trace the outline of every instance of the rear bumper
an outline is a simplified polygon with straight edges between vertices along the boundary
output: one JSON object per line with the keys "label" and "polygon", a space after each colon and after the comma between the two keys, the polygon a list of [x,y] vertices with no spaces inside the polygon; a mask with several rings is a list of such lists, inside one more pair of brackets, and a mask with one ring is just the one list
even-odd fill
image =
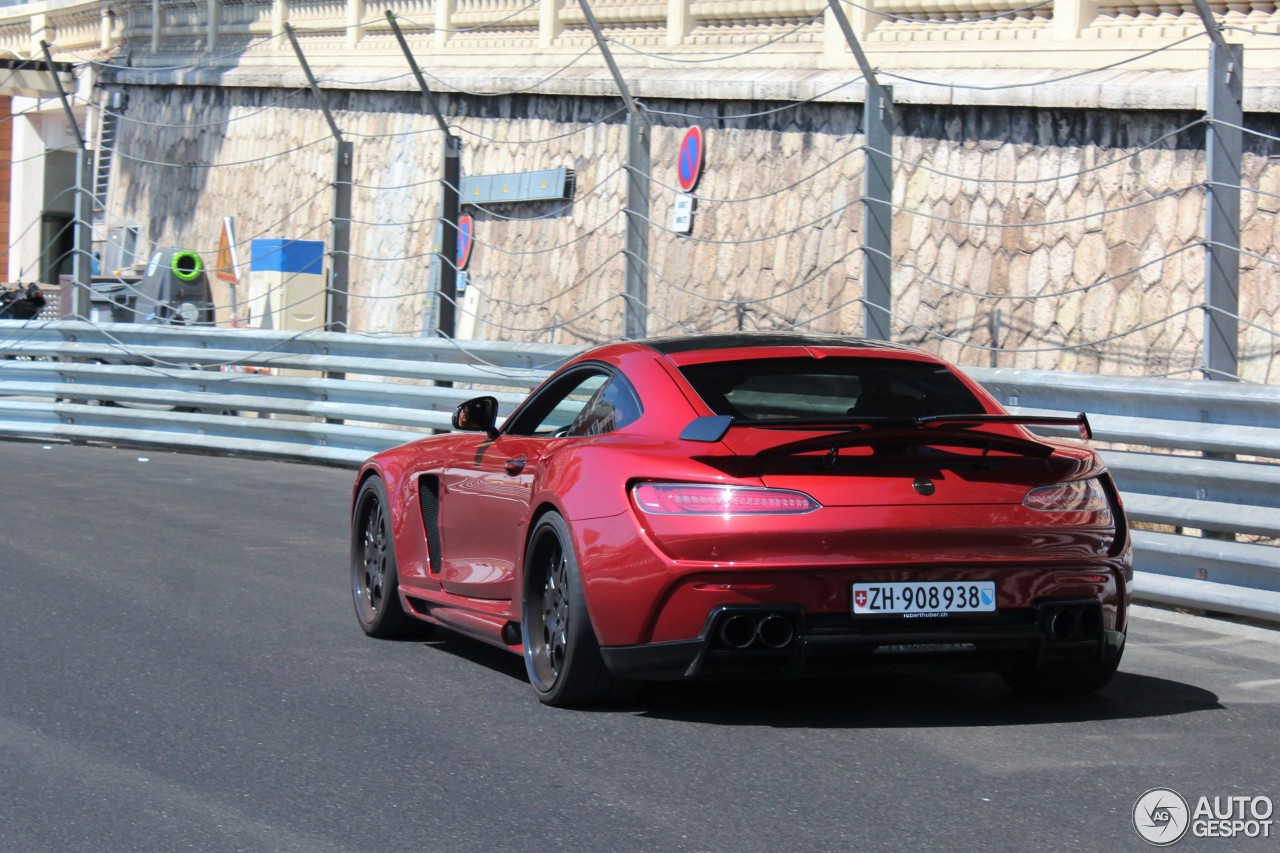
{"label": "rear bumper", "polygon": [[[600,648],[607,667],[618,677],[640,680],[681,680],[727,678],[772,678],[922,670],[998,672],[1030,670],[1057,660],[1112,660],[1123,652],[1125,632],[1103,628],[1099,617],[1095,627],[1088,622],[1099,605],[1096,600],[1054,600],[1041,602],[1031,609],[1004,613],[998,622],[954,619],[922,624],[907,619],[860,621],[851,616],[807,618],[799,607],[774,606],[722,607],[712,612],[700,637],[692,640]],[[726,620],[742,616],[756,620],[783,617],[793,626],[794,636],[781,648],[755,641],[743,647],[725,642]],[[1055,616],[1065,611],[1085,625],[1079,630],[1063,630]]]}

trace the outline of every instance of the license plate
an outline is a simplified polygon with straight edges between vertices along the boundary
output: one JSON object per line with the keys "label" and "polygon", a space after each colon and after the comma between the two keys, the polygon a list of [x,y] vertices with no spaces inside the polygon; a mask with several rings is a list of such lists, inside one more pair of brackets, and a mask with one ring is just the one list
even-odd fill
{"label": "license plate", "polygon": [[996,610],[995,584],[991,581],[934,581],[921,582],[854,583],[853,588],[853,614],[858,615],[901,615],[911,617],[941,616],[954,613],[992,612]]}

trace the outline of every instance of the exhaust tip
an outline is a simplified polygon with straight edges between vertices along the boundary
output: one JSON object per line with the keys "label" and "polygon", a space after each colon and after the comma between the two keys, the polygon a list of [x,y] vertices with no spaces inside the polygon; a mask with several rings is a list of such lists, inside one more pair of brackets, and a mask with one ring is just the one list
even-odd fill
{"label": "exhaust tip", "polygon": [[1087,608],[1080,613],[1077,629],[1080,637],[1089,640],[1098,639],[1102,634],[1102,618],[1100,610],[1093,608]]}
{"label": "exhaust tip", "polygon": [[1073,610],[1064,608],[1053,611],[1047,618],[1045,625],[1047,634],[1054,640],[1064,641],[1072,638],[1076,631],[1078,622],[1076,614]]}
{"label": "exhaust tip", "polygon": [[770,614],[760,621],[756,629],[756,635],[762,644],[772,649],[781,649],[790,645],[796,635],[790,620],[776,614]]}
{"label": "exhaust tip", "polygon": [[723,621],[719,630],[720,639],[727,645],[733,648],[744,649],[750,646],[756,637],[756,625],[752,619],[743,615],[733,615]]}

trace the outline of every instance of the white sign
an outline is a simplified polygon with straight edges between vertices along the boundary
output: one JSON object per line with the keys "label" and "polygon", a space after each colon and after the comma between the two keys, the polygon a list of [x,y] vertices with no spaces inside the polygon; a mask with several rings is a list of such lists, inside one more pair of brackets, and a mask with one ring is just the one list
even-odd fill
{"label": "white sign", "polygon": [[694,207],[694,197],[689,194],[676,192],[674,196],[671,229],[674,233],[687,234],[691,232],[692,219]]}

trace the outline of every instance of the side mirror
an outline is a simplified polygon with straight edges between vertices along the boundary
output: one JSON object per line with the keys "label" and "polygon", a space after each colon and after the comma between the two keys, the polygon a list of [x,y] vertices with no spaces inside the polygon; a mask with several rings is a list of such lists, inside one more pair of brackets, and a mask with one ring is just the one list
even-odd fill
{"label": "side mirror", "polygon": [[498,403],[496,398],[491,396],[484,396],[465,401],[457,407],[452,419],[452,424],[455,429],[466,431],[484,431],[490,439],[496,438],[498,434],[496,426]]}

